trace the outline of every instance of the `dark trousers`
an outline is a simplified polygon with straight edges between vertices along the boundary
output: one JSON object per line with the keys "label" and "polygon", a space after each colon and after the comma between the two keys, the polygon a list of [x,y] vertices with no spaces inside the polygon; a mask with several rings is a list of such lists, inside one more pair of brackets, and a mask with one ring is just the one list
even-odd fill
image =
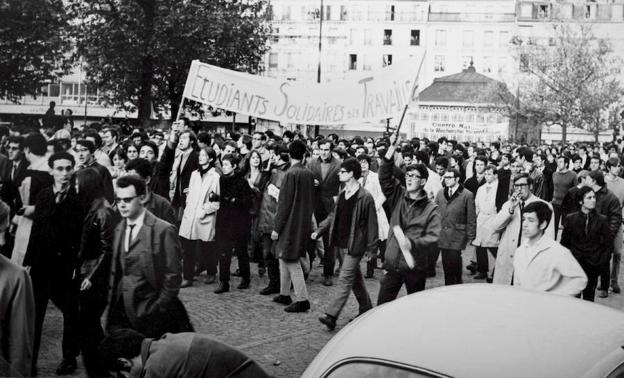
{"label": "dark trousers", "polygon": [[[79,343],[84,364],[88,377],[98,377],[105,376],[104,370],[101,366],[98,351],[98,347],[104,336],[102,325],[100,320],[107,303],[107,282],[92,282],[93,286],[87,290],[79,292]],[[78,288],[83,280],[77,280],[76,284]]]}
{"label": "dark trousers", "polygon": [[62,355],[64,359],[71,359],[77,357],[79,353],[78,321],[79,317],[78,292],[77,287],[72,280],[72,269],[66,266],[33,266],[31,269],[31,277],[35,302],[35,337],[33,351],[33,368],[36,367],[37,359],[40,346],[43,322],[44,322],[48,301],[51,300],[61,311],[63,315],[63,328]]}
{"label": "dark trousers", "polygon": [[107,331],[123,328],[129,328],[133,329],[149,338],[159,338],[165,333],[195,332],[190,322],[187,311],[181,301],[177,298],[173,299],[164,309],[157,309],[151,314],[144,315],[136,321],[134,326],[130,321],[126,313],[123,298],[119,297],[113,304],[108,318]]}
{"label": "dark trousers", "polygon": [[587,262],[579,261],[580,264],[588,278],[587,284],[581,295],[582,299],[593,302],[595,298],[595,292],[598,280],[598,278],[602,272],[601,267],[597,267],[586,263]]}
{"label": "dark trousers", "polygon": [[280,279],[279,262],[274,250],[274,241],[270,239],[270,234],[262,234],[262,247],[265,264],[269,280],[269,286],[279,289],[280,285]]}
{"label": "dark trousers", "polygon": [[428,249],[427,254],[428,259],[427,261],[428,267],[427,272],[429,276],[435,276],[436,272],[436,265],[440,254],[440,250],[438,248],[436,244]]}
{"label": "dark trousers", "polygon": [[232,256],[232,250],[234,250],[238,259],[239,270],[242,278],[245,282],[250,280],[250,265],[247,247],[248,243],[248,237],[239,235],[238,237],[224,236],[221,240],[217,240],[219,271],[219,280],[223,283],[229,283],[230,275],[230,268]]}
{"label": "dark trousers", "polygon": [[383,264],[383,258],[385,254],[386,240],[381,241],[381,239],[378,243],[379,254],[371,259],[367,261],[367,270],[366,272],[368,276],[373,275],[375,267],[376,269],[377,267],[377,259],[381,259]]}
{"label": "dark trousers", "polygon": [[488,251],[496,258],[498,248],[486,247],[476,247],[477,271],[481,273],[487,274],[489,270]]}
{"label": "dark trousers", "polygon": [[398,271],[388,270],[381,279],[377,305],[378,305],[395,300],[403,284],[405,284],[407,293],[408,295],[425,289],[426,279],[426,270],[420,270]]}
{"label": "dark trousers", "polygon": [[599,268],[600,272],[599,276],[600,278],[600,285],[602,290],[607,290],[608,292],[611,282],[611,271],[610,258],[606,263],[602,264]]}
{"label": "dark trousers", "polygon": [[445,285],[462,284],[462,263],[461,250],[441,249],[443,267],[445,279]]}
{"label": "dark trousers", "polygon": [[323,259],[322,258],[323,264],[323,275],[326,277],[332,277],[334,274],[335,265],[337,256],[336,257],[336,252],[335,248],[329,247],[329,237],[327,232],[323,237],[324,249],[325,249]]}
{"label": "dark trousers", "polygon": [[199,240],[189,240],[185,238],[180,238],[181,244],[183,251],[183,278],[190,281],[194,278],[196,271],[201,271],[206,270],[208,275],[216,275],[217,271],[217,254],[215,242],[206,242]]}
{"label": "dark trousers", "polygon": [[562,215],[562,209],[561,205],[552,204],[554,213],[555,221],[554,227],[555,233],[555,241],[556,239],[558,234],[558,230],[560,222]]}

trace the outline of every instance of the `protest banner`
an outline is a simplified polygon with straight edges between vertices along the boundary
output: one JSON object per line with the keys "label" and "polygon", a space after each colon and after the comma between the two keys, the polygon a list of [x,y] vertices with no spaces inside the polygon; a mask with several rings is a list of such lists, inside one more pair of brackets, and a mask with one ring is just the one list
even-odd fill
{"label": "protest banner", "polygon": [[287,123],[314,125],[335,125],[375,121],[396,117],[412,99],[423,60],[424,53],[398,64],[389,66],[374,72],[362,72],[359,76],[344,80],[318,84],[279,80],[225,69],[193,60],[182,97],[221,109],[264,119]]}

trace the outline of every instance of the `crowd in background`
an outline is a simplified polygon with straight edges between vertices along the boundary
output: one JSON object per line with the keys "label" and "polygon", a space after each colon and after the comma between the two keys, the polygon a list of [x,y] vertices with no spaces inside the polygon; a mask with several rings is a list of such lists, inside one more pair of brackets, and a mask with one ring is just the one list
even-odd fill
{"label": "crowd in background", "polygon": [[[409,294],[425,289],[426,279],[434,276],[441,255],[445,285],[461,284],[466,273],[478,280],[576,296],[593,301],[596,289],[601,298],[620,291],[618,280],[622,241],[622,205],[624,201],[624,172],[621,168],[622,141],[606,144],[566,144],[532,146],[419,138],[397,141],[397,136],[342,138],[335,134],[309,138],[298,132],[267,131],[214,133],[183,118],[166,131],[133,129],[105,122],[75,127],[72,121],[51,125],[40,130],[0,127],[0,243],[2,254],[29,273],[1,276],[0,284],[18,286],[33,297],[15,305],[11,327],[25,335],[18,345],[0,346],[3,358],[22,375],[36,374],[37,356],[47,304],[50,299],[63,313],[63,358],[56,373],[65,375],[76,369],[76,358],[81,353],[89,376],[98,376],[112,365],[110,340],[97,347],[111,330],[130,328],[155,339],[167,332],[191,332],[193,328],[177,292],[192,285],[214,285],[214,293],[225,295],[233,289],[230,276],[238,276],[236,290],[250,290],[252,273],[264,277],[260,295],[269,295],[288,312],[304,312],[310,309],[307,290],[309,271],[321,268],[324,286],[338,285],[337,293],[318,319],[332,330],[352,290],[358,301],[360,315],[374,306],[363,280],[375,278],[375,270],[382,268],[377,305],[395,299],[404,283]],[[100,323],[107,308],[107,325]],[[231,269],[233,255],[238,265]]]}

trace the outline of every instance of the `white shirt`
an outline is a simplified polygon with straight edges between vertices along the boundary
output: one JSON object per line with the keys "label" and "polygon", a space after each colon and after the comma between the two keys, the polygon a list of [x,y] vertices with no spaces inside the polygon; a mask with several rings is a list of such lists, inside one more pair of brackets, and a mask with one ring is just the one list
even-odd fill
{"label": "white shirt", "polygon": [[514,274],[514,280],[513,285],[538,291],[549,292],[561,295],[575,296],[585,289],[587,282],[587,277],[582,268],[569,250],[548,236],[543,236],[533,245],[528,245],[526,241],[516,250],[513,260]]}
{"label": "white shirt", "polygon": [[[126,222],[127,223],[125,232],[124,241],[124,246],[126,251],[128,251],[130,244],[137,236],[140,230],[144,223],[145,213],[146,215],[146,211],[144,208],[142,212],[134,221],[127,219]],[[133,225],[132,232],[132,240],[130,240],[130,235],[131,225]]]}

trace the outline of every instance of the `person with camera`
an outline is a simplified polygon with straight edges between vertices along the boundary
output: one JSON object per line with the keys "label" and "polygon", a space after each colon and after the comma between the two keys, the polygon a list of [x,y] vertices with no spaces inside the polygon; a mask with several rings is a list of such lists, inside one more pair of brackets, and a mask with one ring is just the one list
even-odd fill
{"label": "person with camera", "polygon": [[200,167],[191,174],[186,205],[179,231],[183,252],[183,269],[184,279],[181,284],[182,288],[192,286],[196,269],[196,263],[207,270],[206,284],[214,283],[217,270],[217,256],[214,243],[215,237],[217,212],[220,206],[218,201],[213,200],[220,194],[220,177],[215,168],[216,154],[211,147],[203,147],[199,152],[198,160]]}

